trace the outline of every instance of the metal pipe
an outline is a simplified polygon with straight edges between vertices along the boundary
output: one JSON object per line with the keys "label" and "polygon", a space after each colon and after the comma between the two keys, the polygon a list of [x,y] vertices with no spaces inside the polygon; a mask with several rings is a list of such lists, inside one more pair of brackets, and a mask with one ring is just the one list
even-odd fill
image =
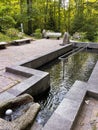
{"label": "metal pipe", "polygon": [[87,44],[86,46],[80,47],[73,50],[65,54],[58,58],[62,60],[63,58],[64,60],[73,55],[74,55],[79,52],[86,48],[87,48]]}

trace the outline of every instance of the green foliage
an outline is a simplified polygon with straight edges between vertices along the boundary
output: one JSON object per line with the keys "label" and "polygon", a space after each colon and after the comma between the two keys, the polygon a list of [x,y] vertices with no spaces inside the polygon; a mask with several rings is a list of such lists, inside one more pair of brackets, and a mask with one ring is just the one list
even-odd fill
{"label": "green foliage", "polygon": [[20,32],[18,32],[20,31],[14,28],[9,28],[11,29],[6,30],[5,35],[6,33],[6,37],[7,36],[11,39],[9,40],[21,39],[25,36],[24,33]]}
{"label": "green foliage", "polygon": [[5,41],[10,41],[10,38],[4,34],[2,33],[0,33],[0,42]]}
{"label": "green foliage", "polygon": [[34,35],[35,38],[41,38],[42,37],[41,30],[42,29],[36,29]]}
{"label": "green foliage", "polygon": [[95,24],[93,20],[93,18],[88,18],[90,19],[87,19],[85,24],[83,28],[83,31],[87,32],[86,33],[86,39],[88,39],[90,41],[94,41],[97,29]]}
{"label": "green foliage", "polygon": [[95,36],[95,42],[98,42],[98,31],[96,31]]}
{"label": "green foliage", "polygon": [[0,28],[2,32],[4,32],[8,29],[15,26],[16,23],[14,19],[10,16],[3,16],[5,17],[0,17],[0,22],[1,20],[0,24]]}
{"label": "green foliage", "polygon": [[[11,28],[15,28],[20,29],[20,26],[22,22],[24,26],[24,32],[27,34],[31,34],[35,32],[35,36],[39,38],[41,37],[41,30],[46,29],[56,31],[54,32],[59,31],[63,33],[68,30],[71,35],[72,35],[76,32],[80,32],[78,33],[84,32],[85,34],[85,38],[86,38],[92,41],[97,40],[98,35],[97,31],[98,33],[98,2],[93,0],[88,0],[90,1],[84,0],[69,0],[69,5],[68,3],[67,8],[65,4],[64,5],[64,0],[33,0],[35,1],[31,0],[1,0],[0,3],[0,32],[7,32],[5,31]],[[15,37],[11,34],[10,35],[11,37]],[[40,31],[39,29],[37,28],[40,28]]]}
{"label": "green foliage", "polygon": [[6,35],[12,38],[13,37],[18,37],[19,33],[20,32],[16,29],[14,28],[10,28],[6,31]]}

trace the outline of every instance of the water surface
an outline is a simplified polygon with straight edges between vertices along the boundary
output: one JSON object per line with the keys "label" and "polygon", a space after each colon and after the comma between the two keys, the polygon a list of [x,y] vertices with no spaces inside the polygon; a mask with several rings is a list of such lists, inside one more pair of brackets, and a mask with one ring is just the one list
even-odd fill
{"label": "water surface", "polygon": [[50,84],[51,88],[47,96],[41,98],[38,102],[39,102],[41,106],[41,110],[38,115],[37,117],[37,121],[43,125],[45,124],[51,115],[63,99],[68,91],[74,83],[76,80],[80,80],[86,82],[87,82],[95,65],[97,60],[98,60],[98,54],[94,53],[90,53],[86,51],[87,52],[80,52],[70,57],[66,60],[57,60],[59,59],[52,61],[54,62],[49,63],[46,65],[40,68],[42,70],[50,73]]}

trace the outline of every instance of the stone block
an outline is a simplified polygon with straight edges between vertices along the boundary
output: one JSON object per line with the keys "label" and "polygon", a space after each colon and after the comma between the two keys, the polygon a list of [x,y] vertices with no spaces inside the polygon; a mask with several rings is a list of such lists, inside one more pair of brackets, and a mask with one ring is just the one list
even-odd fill
{"label": "stone block", "polygon": [[89,96],[93,97],[98,99],[98,86],[90,83],[91,84],[88,83],[87,89],[88,91],[87,92]]}
{"label": "stone block", "polygon": [[93,84],[97,86],[98,82],[98,78],[97,80],[98,74],[98,62],[97,62],[90,77],[88,81],[88,83],[89,83]]}
{"label": "stone block", "polygon": [[66,94],[65,98],[66,98],[77,101],[78,102],[81,104],[81,103],[85,97],[87,90],[87,83],[85,83],[81,81],[76,81],[73,85],[68,93]]}
{"label": "stone block", "polygon": [[55,112],[56,113],[67,120],[68,120],[72,122],[74,122],[75,119],[77,115],[80,108],[78,107],[80,107],[79,103],[76,102],[78,101],[69,100],[71,99],[64,98],[60,105],[58,107]]}
{"label": "stone block", "polygon": [[[22,95],[18,97],[16,97],[12,99],[6,101],[0,104],[0,117],[3,117],[1,118],[3,119],[0,118],[0,129],[5,130],[9,129],[10,130],[25,130],[29,127],[31,126],[34,121],[37,114],[40,108],[40,105],[38,103],[34,103],[33,101],[33,97],[29,96],[31,95],[25,94],[23,95]],[[6,115],[5,114],[6,110],[10,109],[9,108],[13,111],[12,112],[10,116],[9,118],[8,115]],[[7,116],[7,120],[6,117],[6,116]]]}
{"label": "stone block", "polygon": [[42,129],[43,130],[70,130],[72,125],[72,122],[68,120],[67,120],[60,115],[54,112],[54,113],[47,123],[46,124]]}

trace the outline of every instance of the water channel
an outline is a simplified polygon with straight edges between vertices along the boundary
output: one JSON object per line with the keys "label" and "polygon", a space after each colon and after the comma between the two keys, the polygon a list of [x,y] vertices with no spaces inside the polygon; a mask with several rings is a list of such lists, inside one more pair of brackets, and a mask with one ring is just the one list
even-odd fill
{"label": "water channel", "polygon": [[97,60],[98,60],[98,54],[96,53],[87,52],[87,49],[86,51],[80,52],[74,55],[69,57],[68,59],[64,60],[59,60],[57,59],[48,64],[44,66],[40,67],[40,70],[42,70],[50,73],[50,84],[51,88],[49,92],[44,96],[38,100],[41,106],[41,110],[38,115],[36,121],[37,119],[37,122],[43,125],[45,124],[54,111],[63,99],[68,91],[74,83],[76,80],[80,80],[86,82],[87,82],[95,65]]}

